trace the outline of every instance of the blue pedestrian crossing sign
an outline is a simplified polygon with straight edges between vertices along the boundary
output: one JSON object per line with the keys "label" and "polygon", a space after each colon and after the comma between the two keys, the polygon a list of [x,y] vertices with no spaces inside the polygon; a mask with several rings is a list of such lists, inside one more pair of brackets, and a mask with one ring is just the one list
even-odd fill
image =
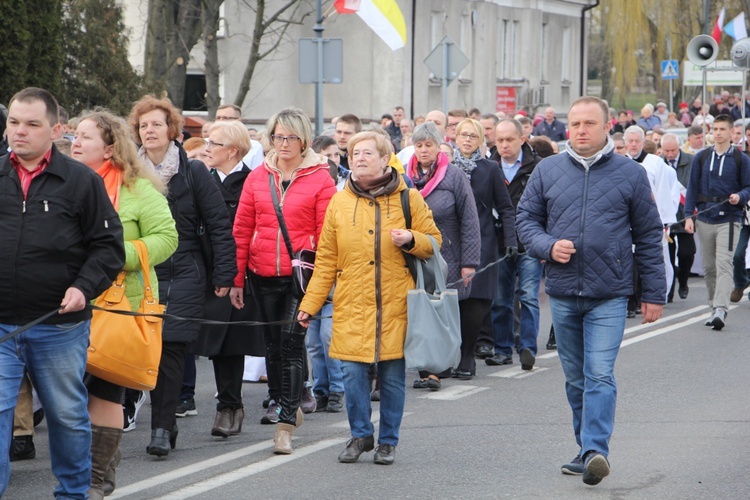
{"label": "blue pedestrian crossing sign", "polygon": [[661,76],[663,80],[674,80],[679,78],[678,64],[678,60],[662,60],[661,63]]}

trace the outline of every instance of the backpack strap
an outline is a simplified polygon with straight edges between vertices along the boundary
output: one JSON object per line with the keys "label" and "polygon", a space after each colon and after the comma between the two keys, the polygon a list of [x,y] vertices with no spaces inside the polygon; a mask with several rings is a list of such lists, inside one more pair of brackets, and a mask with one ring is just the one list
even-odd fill
{"label": "backpack strap", "polygon": [[410,201],[409,197],[411,188],[406,189],[401,191],[400,195],[401,199],[402,207],[404,213],[406,229],[411,229],[411,224],[412,220],[410,206]]}

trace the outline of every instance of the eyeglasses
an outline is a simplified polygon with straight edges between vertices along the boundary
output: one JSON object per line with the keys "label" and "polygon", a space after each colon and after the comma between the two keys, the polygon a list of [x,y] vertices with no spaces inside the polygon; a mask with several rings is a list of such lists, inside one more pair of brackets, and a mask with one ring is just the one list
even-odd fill
{"label": "eyeglasses", "polygon": [[272,141],[276,144],[281,144],[285,141],[289,144],[294,144],[301,140],[299,136],[292,136],[272,135],[271,137]]}
{"label": "eyeglasses", "polygon": [[465,133],[461,133],[459,136],[460,138],[465,139],[470,139],[474,141],[479,139],[480,138],[478,135],[474,134]]}
{"label": "eyeglasses", "polygon": [[206,139],[206,146],[209,148],[218,147],[222,147],[226,145],[222,143],[217,143],[210,140],[211,139]]}
{"label": "eyeglasses", "polygon": [[215,119],[215,121],[235,121],[240,120],[240,117],[222,116],[216,116]]}

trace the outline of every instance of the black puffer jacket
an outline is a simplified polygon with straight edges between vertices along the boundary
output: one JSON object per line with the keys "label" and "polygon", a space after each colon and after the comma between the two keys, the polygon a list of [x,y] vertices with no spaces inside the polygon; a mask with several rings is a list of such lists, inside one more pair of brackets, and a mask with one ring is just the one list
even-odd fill
{"label": "black puffer jacket", "polygon": [[[206,268],[197,231],[199,214],[203,220],[210,238],[214,256],[212,286],[230,287],[237,272],[235,255],[236,250],[225,202],[215,182],[202,162],[189,159],[180,145],[180,161],[179,170],[168,183],[167,197],[179,236],[178,248],[169,260],[155,267],[159,282],[160,302],[167,306],[166,312],[173,315],[203,318],[207,286],[206,279]],[[169,342],[180,342],[191,343],[196,339],[199,329],[199,324],[166,319],[163,329],[163,340]],[[191,168],[194,182],[195,196],[198,205],[197,210],[187,181],[186,168]]]}

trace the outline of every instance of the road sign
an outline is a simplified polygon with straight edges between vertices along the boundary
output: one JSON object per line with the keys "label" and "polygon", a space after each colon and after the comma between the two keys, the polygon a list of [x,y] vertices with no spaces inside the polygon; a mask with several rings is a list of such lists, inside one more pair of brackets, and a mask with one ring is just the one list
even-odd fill
{"label": "road sign", "polygon": [[343,77],[343,39],[339,38],[299,38],[299,83],[318,83],[318,39],[322,45],[323,63],[322,66],[322,83],[342,83]]}
{"label": "road sign", "polygon": [[679,68],[677,60],[662,60],[661,63],[661,76],[663,80],[674,80],[679,78]]}
{"label": "road sign", "polygon": [[458,46],[449,36],[445,36],[423,61],[433,74],[440,79],[447,79],[449,83],[453,81],[463,69],[467,66],[470,61],[468,57],[462,52]]}
{"label": "road sign", "polygon": [[[744,85],[745,75],[743,70],[734,66],[731,60],[717,60],[709,66],[709,70],[706,73],[708,86],[738,86],[740,87]],[[702,68],[686,60],[683,63],[683,86],[703,86],[702,73]]]}

